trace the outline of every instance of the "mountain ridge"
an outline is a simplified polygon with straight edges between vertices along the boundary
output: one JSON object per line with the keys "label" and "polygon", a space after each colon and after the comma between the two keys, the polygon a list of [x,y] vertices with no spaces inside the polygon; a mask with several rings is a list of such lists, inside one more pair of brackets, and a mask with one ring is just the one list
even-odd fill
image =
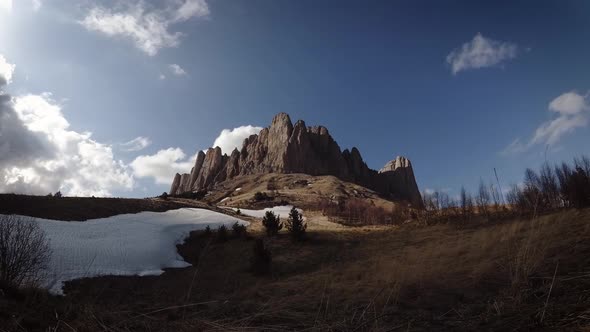
{"label": "mountain ridge", "polygon": [[242,175],[274,173],[300,173],[312,175],[332,175],[342,180],[352,182],[373,190],[392,200],[407,201],[415,207],[422,207],[423,203],[418,189],[410,160],[404,157],[399,156],[389,162],[379,171],[370,169],[363,160],[360,152],[356,147],[342,151],[325,126],[307,126],[303,120],[299,120],[293,125],[288,114],[279,112],[273,119],[270,126],[262,129],[259,134],[252,135],[245,139],[240,150],[234,149],[230,155],[223,154],[219,147],[209,148],[206,153],[201,150],[197,155],[195,164],[190,173],[176,174],[171,185],[170,194],[175,195],[190,191],[209,190],[218,183]]}

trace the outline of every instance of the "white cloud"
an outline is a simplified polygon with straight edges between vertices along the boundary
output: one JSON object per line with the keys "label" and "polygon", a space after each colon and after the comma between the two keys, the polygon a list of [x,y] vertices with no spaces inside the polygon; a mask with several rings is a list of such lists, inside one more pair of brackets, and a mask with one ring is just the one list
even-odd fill
{"label": "white cloud", "polygon": [[570,116],[568,115],[562,115],[555,119],[543,124],[536,130],[532,140],[531,139],[531,144],[543,144],[552,146],[557,143],[564,134],[573,132],[576,128],[585,127],[588,123],[588,118],[587,113],[583,115]]}
{"label": "white cloud", "polygon": [[519,138],[516,139],[501,152],[504,154],[519,153],[527,150],[533,146],[541,144],[549,146],[555,146],[564,135],[572,132],[579,128],[586,127],[590,119],[590,103],[588,95],[583,96],[573,91],[562,94],[550,102],[548,108],[549,110],[558,114],[557,118],[544,123],[537,128],[532,138],[527,143],[523,143]]}
{"label": "white cloud", "polygon": [[165,48],[177,47],[183,34],[179,32],[171,32],[169,28],[173,24],[185,21],[194,17],[205,17],[209,15],[209,10],[207,4],[204,0],[186,0],[181,2],[177,1],[173,2],[179,7],[161,9],[147,8],[143,1],[138,1],[122,11],[116,11],[112,9],[98,6],[92,8],[84,18],[79,23],[90,31],[96,31],[111,37],[119,37],[132,40],[136,47],[151,56],[156,55],[160,49]]}
{"label": "white cloud", "polygon": [[213,148],[218,146],[221,148],[222,152],[229,155],[236,148],[241,149],[244,139],[254,134],[258,134],[263,128],[261,127],[257,127],[250,125],[245,126],[241,126],[233,129],[223,129],[220,134],[215,140],[213,144]]}
{"label": "white cloud", "polygon": [[[188,158],[181,148],[169,148],[159,151],[153,155],[145,155],[137,157],[131,164],[135,176],[139,178],[154,178],[155,183],[171,185],[175,173],[188,173],[195,162],[197,155],[196,153]],[[222,130],[219,136],[214,141],[213,146],[219,146],[223,153],[230,154],[235,147],[240,148],[245,138],[253,134],[258,134],[262,128],[249,125],[235,128],[231,130],[227,129]]]}
{"label": "white cloud", "polygon": [[518,52],[518,48],[516,44],[493,40],[485,37],[478,33],[471,41],[464,44],[459,48],[452,51],[446,58],[447,63],[450,64],[452,72],[454,75],[464,70],[475,69],[494,66],[502,62],[516,57]]}
{"label": "white cloud", "polygon": [[192,159],[187,159],[185,153],[179,148],[170,148],[158,151],[155,155],[146,155],[137,157],[130,165],[134,172],[134,176],[141,178],[150,177],[154,178],[156,183],[161,184],[171,184],[174,176],[177,173],[185,173],[189,172],[196,158],[196,154]]}
{"label": "white cloud", "polygon": [[589,105],[587,99],[586,101],[586,96],[582,96],[575,92],[567,92],[554,99],[549,105],[549,110],[565,115],[573,115],[578,114],[589,109]]}
{"label": "white cloud", "polygon": [[506,147],[501,151],[501,154],[505,155],[523,152],[527,150],[528,148],[528,144],[523,143],[520,138],[516,138]]}
{"label": "white cloud", "polygon": [[176,76],[183,76],[187,75],[186,71],[181,67],[177,64],[171,64],[168,66],[171,72]]}
{"label": "white cloud", "polygon": [[0,10],[5,10],[9,12],[12,10],[12,0],[0,0]]}
{"label": "white cloud", "polygon": [[121,146],[124,151],[133,152],[142,150],[151,145],[152,141],[149,138],[145,137],[139,136],[125,143],[122,143]]}
{"label": "white cloud", "polygon": [[33,10],[36,11],[40,10],[40,9],[42,6],[42,1],[40,0],[32,0],[32,2]]}
{"label": "white cloud", "polygon": [[167,77],[163,74],[160,74],[159,76],[159,80],[165,80],[166,78]]}
{"label": "white cloud", "polygon": [[120,161],[115,160],[111,147],[93,140],[90,132],[80,133],[69,129],[69,124],[61,112],[61,106],[56,104],[47,93],[41,95],[26,95],[15,98],[14,108],[19,117],[29,130],[39,135],[54,154],[51,158],[40,158],[25,167],[10,167],[4,175],[4,186],[3,191],[20,191],[36,193],[44,193],[59,190],[69,195],[87,196],[91,195],[110,196],[113,190],[130,190],[133,186],[133,178],[125,165]]}
{"label": "white cloud", "polygon": [[205,0],[188,0],[183,2],[181,6],[177,9],[176,9],[174,17],[174,21],[178,22],[185,21],[193,17],[205,17],[210,14],[208,6]]}
{"label": "white cloud", "polygon": [[12,76],[16,66],[13,64],[8,63],[4,56],[0,54],[0,88],[1,88],[5,85],[10,83],[12,78]]}
{"label": "white cloud", "polygon": [[[69,129],[70,125],[61,112],[62,106],[53,101],[49,93],[38,95],[30,94],[14,97],[0,91],[0,166],[0,192],[9,192],[39,194],[45,194],[59,190],[68,195],[77,195],[81,196],[92,195],[108,196],[115,190],[131,190],[134,184],[132,175],[123,163],[114,159],[111,147],[93,140],[88,132],[81,133]],[[12,64],[9,71],[3,70],[0,89],[8,82],[14,66]]]}

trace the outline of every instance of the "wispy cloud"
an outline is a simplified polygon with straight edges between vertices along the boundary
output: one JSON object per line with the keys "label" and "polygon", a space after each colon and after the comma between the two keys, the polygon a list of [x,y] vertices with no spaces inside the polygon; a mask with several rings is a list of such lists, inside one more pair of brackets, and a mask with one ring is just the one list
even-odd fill
{"label": "wispy cloud", "polygon": [[587,126],[590,118],[590,102],[588,94],[581,95],[574,91],[560,95],[549,103],[548,109],[558,115],[557,117],[540,125],[535,131],[532,137],[528,142],[523,142],[519,137],[512,141],[502,152],[502,154],[512,154],[526,151],[533,146],[538,145],[555,146],[564,135],[572,132],[579,128]]}
{"label": "wispy cloud", "polygon": [[125,151],[132,152],[139,151],[144,149],[152,144],[152,142],[149,138],[145,137],[139,136],[125,143],[120,144],[123,150]]}
{"label": "wispy cloud", "polygon": [[465,70],[476,69],[495,66],[506,60],[512,59],[516,57],[518,53],[518,49],[517,45],[513,43],[493,40],[485,37],[479,33],[470,41],[465,43],[460,47],[454,50],[447,56],[446,61],[450,65],[453,75]]}
{"label": "wispy cloud", "polygon": [[154,56],[163,48],[177,47],[181,43],[182,32],[170,32],[170,26],[190,19],[194,17],[205,17],[209,15],[209,9],[205,0],[185,0],[181,2],[173,1],[178,6],[161,9],[156,9],[146,6],[143,1],[137,1],[122,10],[116,10],[99,6],[93,7],[79,23],[88,30],[98,32],[111,37],[117,37],[131,40],[137,48],[149,55]]}
{"label": "wispy cloud", "polygon": [[183,76],[187,75],[187,73],[182,67],[177,64],[170,64],[168,66],[172,74],[176,76]]}

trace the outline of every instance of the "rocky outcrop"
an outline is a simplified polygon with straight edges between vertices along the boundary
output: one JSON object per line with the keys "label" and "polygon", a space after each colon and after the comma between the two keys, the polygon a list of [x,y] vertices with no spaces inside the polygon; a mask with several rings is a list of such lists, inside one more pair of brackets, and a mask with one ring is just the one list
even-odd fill
{"label": "rocky outcrop", "polygon": [[422,206],[423,202],[415,178],[410,160],[404,157],[398,156],[397,158],[387,163],[379,172],[380,184],[383,186],[380,191],[390,193],[394,199],[403,199],[407,200],[415,206]]}
{"label": "rocky outcrop", "polygon": [[175,194],[179,192],[181,175],[177,173],[174,178],[172,183],[171,188],[169,193],[171,194]]}
{"label": "rocky outcrop", "polygon": [[176,175],[169,194],[180,194],[185,192],[211,189],[216,183],[242,175],[272,173],[303,173],[311,175],[333,175],[343,180],[353,182],[379,192],[383,195],[394,199],[407,201],[418,207],[423,206],[410,161],[403,157],[398,157],[388,163],[378,172],[369,168],[356,148],[342,151],[329,133],[328,129],[322,126],[307,127],[304,121],[300,120],[293,125],[288,114],[280,113],[273,118],[271,126],[260,131],[259,135],[253,135],[244,140],[241,150],[235,149],[230,156],[224,155],[219,147],[208,149],[206,153],[200,152],[190,174]]}

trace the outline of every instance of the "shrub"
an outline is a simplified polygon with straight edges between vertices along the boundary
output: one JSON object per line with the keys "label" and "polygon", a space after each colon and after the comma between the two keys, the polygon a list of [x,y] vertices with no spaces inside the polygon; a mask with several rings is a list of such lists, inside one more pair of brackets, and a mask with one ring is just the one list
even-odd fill
{"label": "shrub", "polygon": [[275,191],[278,190],[278,187],[275,180],[273,179],[267,183],[267,190],[271,191]]}
{"label": "shrub", "polygon": [[293,240],[300,241],[304,239],[306,235],[307,224],[303,222],[303,217],[295,207],[293,207],[290,212],[286,225],[286,227],[290,234]]}
{"label": "shrub", "polygon": [[53,197],[58,198],[59,198],[63,197],[62,193],[60,192],[62,191],[57,191],[54,195]]}
{"label": "shrub", "polygon": [[207,194],[208,193],[207,190],[200,190],[196,192],[194,192],[190,191],[175,195],[174,196],[174,197],[188,199],[198,200],[202,200]]}
{"label": "shrub", "polygon": [[167,192],[163,192],[159,197],[164,200],[167,200],[168,198],[168,194]]}
{"label": "shrub", "polygon": [[252,271],[256,274],[268,274],[271,270],[272,256],[270,251],[265,245],[263,239],[257,239],[254,245],[253,250],[253,255],[251,261]]}
{"label": "shrub", "polygon": [[342,197],[331,199],[320,199],[318,202],[318,209],[322,211],[322,214],[344,224],[351,225],[387,224],[401,220],[401,214],[406,213],[399,209],[388,211],[381,207],[375,206],[374,202],[366,199],[358,198],[350,198],[346,199]]}
{"label": "shrub", "polygon": [[207,225],[203,233],[205,237],[210,237],[212,235],[212,231],[209,225]]}
{"label": "shrub", "polygon": [[567,198],[573,207],[582,208],[590,206],[590,177],[583,168],[577,166],[575,171],[572,173],[568,182],[568,187]]}
{"label": "shrub", "polygon": [[276,215],[273,211],[267,211],[264,216],[262,220],[262,223],[266,230],[268,236],[272,236],[277,235],[279,231],[283,228],[283,224],[280,221],[280,217]]}
{"label": "shrub", "polygon": [[0,215],[0,281],[5,285],[16,287],[27,285],[33,285],[40,280],[42,271],[46,269],[50,259],[51,253],[48,241],[44,233],[34,219],[22,217],[14,215]]}
{"label": "shrub", "polygon": [[226,226],[224,225],[222,225],[218,227],[217,232],[217,238],[216,238],[218,242],[226,242],[228,239],[228,231]]}
{"label": "shrub", "polygon": [[256,192],[254,196],[254,200],[258,202],[258,201],[262,201],[271,200],[272,198],[265,192]]}
{"label": "shrub", "polygon": [[247,229],[246,226],[237,222],[235,222],[232,227],[232,229],[234,236],[238,238],[245,237],[247,233]]}
{"label": "shrub", "polygon": [[237,215],[241,215],[242,214],[240,208],[237,208],[236,213]]}

